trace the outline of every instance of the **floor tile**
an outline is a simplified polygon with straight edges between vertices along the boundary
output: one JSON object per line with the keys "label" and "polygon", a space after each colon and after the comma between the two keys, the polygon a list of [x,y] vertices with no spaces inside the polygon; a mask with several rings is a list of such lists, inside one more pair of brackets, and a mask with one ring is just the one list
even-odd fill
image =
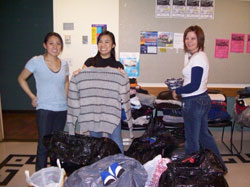
{"label": "floor tile", "polygon": [[[35,142],[0,142],[0,186],[15,187],[20,187],[27,186],[25,180],[25,176],[24,171],[29,170],[30,174],[34,173],[35,169],[35,158],[37,143]],[[230,154],[230,153],[220,141],[221,135],[221,131],[214,130],[212,133],[215,139],[225,162],[228,168],[228,173],[225,177],[230,187],[250,187],[250,179],[249,175],[250,171],[250,132],[245,132],[244,137],[243,151],[240,156]],[[234,143],[238,148],[240,144],[240,132],[236,129],[234,136]],[[128,131],[123,131],[122,134],[126,141],[129,136]],[[227,131],[225,135],[225,140],[229,145],[229,132]],[[136,138],[140,136],[144,133],[139,131],[134,133]]]}

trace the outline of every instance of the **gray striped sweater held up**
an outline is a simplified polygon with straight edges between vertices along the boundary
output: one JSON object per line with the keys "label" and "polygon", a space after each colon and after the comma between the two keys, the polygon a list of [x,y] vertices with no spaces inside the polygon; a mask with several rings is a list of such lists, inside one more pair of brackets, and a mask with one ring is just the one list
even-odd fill
{"label": "gray striped sweater held up", "polygon": [[67,120],[66,124],[69,129],[69,134],[75,134],[75,126],[77,122],[80,127],[80,133],[89,131],[100,132],[112,133],[113,131],[121,121],[121,115],[122,103],[126,114],[127,120],[130,130],[130,135],[132,139],[133,135],[132,131],[133,127],[131,114],[130,99],[130,88],[129,79],[127,75],[122,73],[117,69],[108,67],[104,68],[98,68],[90,67],[82,70],[78,75],[72,76],[69,87],[68,102]]}

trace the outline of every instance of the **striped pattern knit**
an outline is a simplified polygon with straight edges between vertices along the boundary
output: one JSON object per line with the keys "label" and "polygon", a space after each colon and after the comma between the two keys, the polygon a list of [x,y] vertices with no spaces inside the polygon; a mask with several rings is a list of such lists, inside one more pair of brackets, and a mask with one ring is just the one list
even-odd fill
{"label": "striped pattern knit", "polygon": [[80,127],[80,133],[89,131],[100,132],[112,133],[113,131],[121,121],[121,109],[123,104],[125,111],[129,127],[132,132],[132,121],[130,103],[130,93],[129,95],[130,88],[128,76],[122,73],[116,69],[108,67],[104,68],[98,68],[90,67],[82,70],[78,75],[72,76],[69,87],[68,103],[67,120],[66,124],[69,129],[69,134],[75,134],[75,126],[77,122]]}

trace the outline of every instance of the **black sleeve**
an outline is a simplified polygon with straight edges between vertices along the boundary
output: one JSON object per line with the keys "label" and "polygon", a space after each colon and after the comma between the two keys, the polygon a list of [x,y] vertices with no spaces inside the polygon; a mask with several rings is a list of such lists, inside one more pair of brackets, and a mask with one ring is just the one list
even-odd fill
{"label": "black sleeve", "polygon": [[88,67],[92,66],[93,60],[92,56],[91,58],[89,58],[85,61],[84,65],[86,65]]}
{"label": "black sleeve", "polygon": [[124,68],[123,64],[119,61],[117,61],[118,67],[124,69]]}

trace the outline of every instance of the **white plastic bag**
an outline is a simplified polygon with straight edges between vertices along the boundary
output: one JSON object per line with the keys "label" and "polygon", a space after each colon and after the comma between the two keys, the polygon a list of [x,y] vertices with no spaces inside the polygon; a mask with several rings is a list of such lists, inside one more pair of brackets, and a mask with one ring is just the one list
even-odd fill
{"label": "white plastic bag", "polygon": [[30,176],[29,175],[29,171],[25,169],[26,181],[29,186],[36,187],[63,187],[66,175],[65,170],[62,168],[61,167],[59,159],[58,158],[57,163],[58,167],[52,167],[44,168],[34,173]]}
{"label": "white plastic bag", "polygon": [[161,157],[163,156],[159,155],[154,158],[154,159],[149,161],[143,165],[148,174],[148,177],[146,182],[145,187],[158,187],[159,180],[161,175],[167,168],[167,163],[171,162],[172,161],[168,158],[163,158]]}

